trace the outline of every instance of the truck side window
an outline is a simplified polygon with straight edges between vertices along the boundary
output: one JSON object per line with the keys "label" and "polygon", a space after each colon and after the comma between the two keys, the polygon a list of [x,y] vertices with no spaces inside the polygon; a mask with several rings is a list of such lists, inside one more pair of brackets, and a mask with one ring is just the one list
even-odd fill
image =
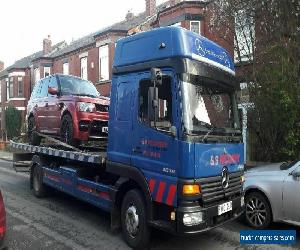
{"label": "truck side window", "polygon": [[[158,116],[156,122],[156,128],[160,130],[164,130],[168,131],[172,125],[172,102],[171,81],[171,77],[167,76],[164,76],[163,81],[161,86],[157,86],[158,88]],[[154,120],[149,120],[148,109],[148,93],[149,87],[152,87],[152,82],[148,79],[140,81],[140,85],[139,106],[139,115],[140,121],[154,128]]]}

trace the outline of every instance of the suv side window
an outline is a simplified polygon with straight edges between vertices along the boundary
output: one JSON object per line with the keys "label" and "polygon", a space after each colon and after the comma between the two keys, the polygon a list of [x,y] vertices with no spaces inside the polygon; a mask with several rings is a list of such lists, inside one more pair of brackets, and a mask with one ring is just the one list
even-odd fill
{"label": "suv side window", "polygon": [[[47,86],[53,88],[58,89],[58,85],[57,81],[56,76],[51,76],[49,80],[49,85]],[[52,97],[55,96],[57,95],[52,95],[49,93],[48,92],[48,96]]]}
{"label": "suv side window", "polygon": [[[172,78],[168,76],[164,76],[162,82],[162,86],[157,86],[158,94],[158,116],[156,120],[156,129],[162,130],[169,131],[172,125],[172,95],[171,86]],[[145,123],[149,126],[154,127],[154,120],[149,119],[149,105],[151,105],[148,100],[148,93],[149,89],[152,85],[150,79],[140,80],[139,103],[139,118],[141,122]]]}

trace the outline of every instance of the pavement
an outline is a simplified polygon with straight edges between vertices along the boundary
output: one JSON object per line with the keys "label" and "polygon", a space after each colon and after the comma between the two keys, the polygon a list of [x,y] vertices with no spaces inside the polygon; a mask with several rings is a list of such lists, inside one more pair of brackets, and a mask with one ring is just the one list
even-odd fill
{"label": "pavement", "polygon": [[[122,237],[121,233],[111,233],[110,228],[110,215],[93,206],[62,193],[58,192],[54,192],[46,198],[40,199],[33,196],[29,187],[29,175],[26,173],[16,173],[12,168],[12,162],[0,160],[0,188],[4,197],[7,216],[7,233],[6,242],[9,249],[23,250],[32,249],[108,249],[129,249]],[[202,234],[190,237],[177,237],[157,230],[153,230],[150,248],[153,249],[221,249],[259,249],[300,249],[300,241],[295,245],[290,246],[282,245],[240,245],[239,240],[239,231],[243,229],[250,229],[245,225],[238,221],[234,221],[214,229]],[[300,228],[283,224],[274,224],[271,229],[295,229],[299,238],[300,233]]]}
{"label": "pavement", "polygon": [[11,152],[3,151],[1,149],[0,154],[0,160],[8,161],[12,161],[13,159],[13,154]]}

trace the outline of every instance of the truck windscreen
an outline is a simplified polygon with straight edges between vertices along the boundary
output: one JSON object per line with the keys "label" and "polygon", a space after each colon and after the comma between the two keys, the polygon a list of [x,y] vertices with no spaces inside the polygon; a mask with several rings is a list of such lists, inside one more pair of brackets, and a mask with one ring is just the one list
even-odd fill
{"label": "truck windscreen", "polygon": [[224,134],[240,132],[239,130],[240,126],[237,113],[237,107],[235,97],[235,91],[233,87],[229,87],[209,79],[201,77],[189,77],[182,81],[181,82],[183,110],[183,116],[185,131],[189,134],[207,134],[205,133],[214,134]]}

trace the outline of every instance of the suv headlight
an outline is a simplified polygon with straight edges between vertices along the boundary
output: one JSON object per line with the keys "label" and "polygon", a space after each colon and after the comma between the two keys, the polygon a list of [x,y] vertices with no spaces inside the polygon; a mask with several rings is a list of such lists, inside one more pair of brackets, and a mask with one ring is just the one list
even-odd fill
{"label": "suv headlight", "polygon": [[95,104],[91,103],[79,102],[78,104],[78,108],[80,112],[94,112],[95,110]]}

